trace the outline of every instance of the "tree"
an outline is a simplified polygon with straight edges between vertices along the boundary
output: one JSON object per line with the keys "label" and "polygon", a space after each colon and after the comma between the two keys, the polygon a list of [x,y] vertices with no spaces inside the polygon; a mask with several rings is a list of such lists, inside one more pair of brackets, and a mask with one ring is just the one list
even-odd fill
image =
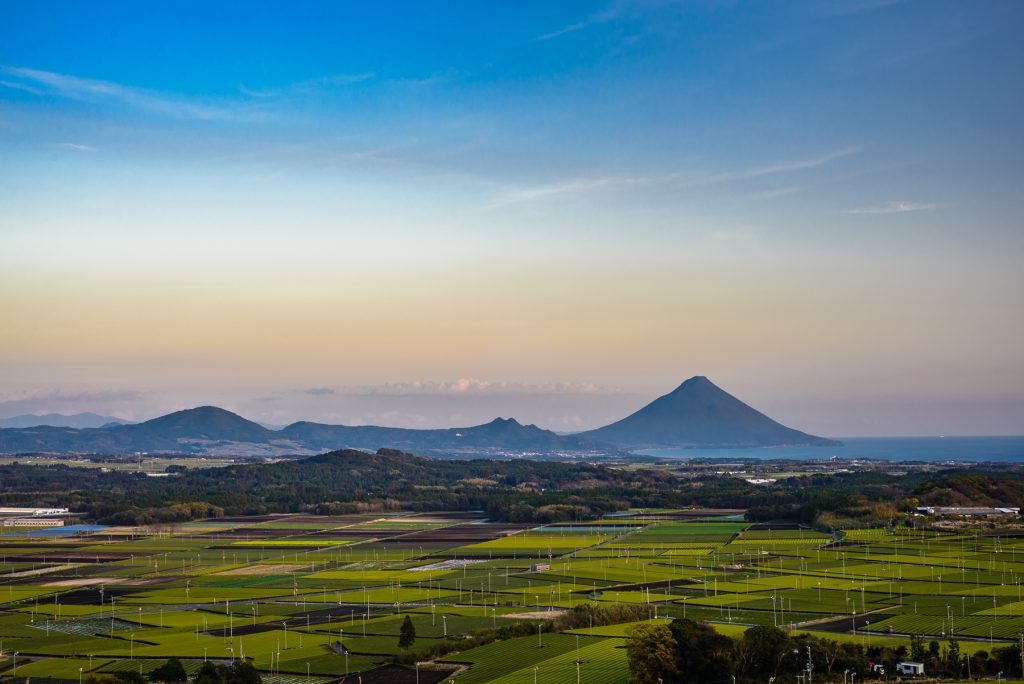
{"label": "tree", "polygon": [[261,684],[261,676],[251,663],[244,661],[235,661],[231,666],[217,665],[210,661],[203,664],[196,676],[193,684]]}
{"label": "tree", "polygon": [[919,662],[923,662],[926,655],[926,648],[923,639],[918,635],[911,635],[910,642],[910,656],[912,661]]}
{"label": "tree", "polygon": [[963,666],[961,662],[959,642],[951,635],[948,639],[948,646],[945,650],[946,654],[946,660],[944,664],[948,674],[955,676],[959,676]]}
{"label": "tree", "polygon": [[115,672],[113,676],[115,682],[119,684],[144,684],[145,680],[143,676],[138,672],[133,670]]}
{"label": "tree", "polygon": [[247,661],[237,660],[229,669],[227,680],[228,684],[261,684],[261,675],[251,663]]}
{"label": "tree", "polygon": [[153,681],[171,683],[183,682],[187,681],[187,674],[180,660],[172,657],[164,664],[150,672],[149,678]]}
{"label": "tree", "polygon": [[677,681],[688,684],[729,684],[733,673],[734,641],[730,637],[719,634],[709,625],[687,619],[676,619],[669,626],[675,643],[676,669],[678,673]]}
{"label": "tree", "polygon": [[221,684],[221,677],[216,664],[211,661],[206,661],[200,668],[194,680],[194,684]]}
{"label": "tree", "polygon": [[771,626],[756,626],[747,630],[740,641],[738,650],[741,658],[742,671],[749,679],[766,680],[770,677],[778,677],[784,659],[792,652],[793,645],[787,633],[779,628]]}
{"label": "tree", "polygon": [[640,624],[632,629],[627,640],[627,654],[631,682],[635,684],[658,684],[658,680],[677,673],[675,656],[676,643],[671,630],[666,625]]}
{"label": "tree", "polygon": [[926,665],[926,671],[934,675],[940,674],[942,670],[941,655],[942,650],[937,640],[930,640],[928,643],[927,655],[924,661]]}
{"label": "tree", "polygon": [[400,628],[400,634],[398,642],[398,647],[405,649],[410,647],[415,643],[416,637],[416,631],[410,616],[406,615]]}
{"label": "tree", "polygon": [[993,650],[991,655],[994,661],[992,667],[998,671],[1002,670],[1007,676],[1021,674],[1021,660],[1019,647],[1018,645],[1007,647],[998,647]]}

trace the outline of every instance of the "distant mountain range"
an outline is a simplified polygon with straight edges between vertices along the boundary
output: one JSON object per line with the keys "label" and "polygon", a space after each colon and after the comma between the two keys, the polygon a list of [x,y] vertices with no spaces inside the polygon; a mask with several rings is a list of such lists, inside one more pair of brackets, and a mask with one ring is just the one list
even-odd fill
{"label": "distant mountain range", "polygon": [[179,411],[141,423],[90,429],[79,429],[48,426],[14,429],[0,429],[0,452],[11,453],[37,452],[130,454],[139,452],[263,456],[316,453],[342,448],[377,450],[382,445],[429,455],[475,456],[532,455],[551,455],[566,452],[609,452],[611,447],[571,435],[560,435],[533,425],[523,425],[512,419],[499,418],[484,425],[462,428],[423,430],[367,426],[351,426],[298,422],[279,430],[273,430],[213,405]]}
{"label": "distant mountain range", "polygon": [[702,375],[688,380],[671,392],[616,423],[583,433],[564,435],[502,417],[485,424],[470,427],[426,430],[367,426],[330,425],[302,421],[275,431],[219,407],[205,406],[173,413],[140,423],[111,425],[108,418],[101,428],[40,425],[0,429],[0,453],[36,452],[129,454],[140,452],[237,455],[248,456],[302,455],[346,448],[373,450],[389,448],[433,456],[509,456],[612,455],[645,448],[807,445],[838,445],[835,441],[810,435],[781,425],[718,388]]}
{"label": "distant mountain range", "polygon": [[10,453],[38,452],[128,454],[143,452],[198,454],[278,455],[287,453],[308,454],[315,452],[300,443],[289,441],[278,433],[221,408],[206,406],[176,412],[141,423],[82,429],[45,426],[17,429],[0,429],[0,451]]}
{"label": "distant mountain range", "polygon": [[0,428],[26,428],[44,425],[56,427],[69,427],[78,429],[104,427],[121,424],[129,422],[112,417],[99,415],[87,412],[68,415],[53,413],[40,415],[30,414],[19,415],[8,418],[0,418]]}
{"label": "distant mountain range", "polygon": [[340,443],[352,448],[374,450],[385,444],[390,448],[419,453],[484,453],[490,450],[542,453],[606,451],[609,446],[574,435],[560,435],[533,425],[522,425],[514,419],[497,418],[486,424],[464,428],[430,429],[408,429],[371,426],[349,426],[299,422],[281,429],[280,434],[319,450],[330,450]]}

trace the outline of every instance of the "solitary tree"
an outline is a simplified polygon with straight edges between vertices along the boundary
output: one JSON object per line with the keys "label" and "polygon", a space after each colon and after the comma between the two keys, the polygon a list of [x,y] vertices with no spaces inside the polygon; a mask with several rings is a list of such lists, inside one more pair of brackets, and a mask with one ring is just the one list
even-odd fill
{"label": "solitary tree", "polygon": [[677,672],[675,653],[676,643],[671,630],[666,625],[640,624],[633,628],[627,641],[627,653],[631,682],[635,684],[654,684]]}
{"label": "solitary tree", "polygon": [[414,644],[416,637],[416,630],[409,615],[406,615],[404,620],[400,628],[400,634],[398,644],[399,647],[404,649],[410,647]]}

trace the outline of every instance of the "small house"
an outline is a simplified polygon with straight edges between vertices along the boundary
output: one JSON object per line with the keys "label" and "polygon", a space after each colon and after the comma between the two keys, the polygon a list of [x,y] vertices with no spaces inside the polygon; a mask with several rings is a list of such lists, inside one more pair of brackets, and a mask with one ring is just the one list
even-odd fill
{"label": "small house", "polygon": [[924,664],[920,662],[906,661],[896,663],[896,670],[900,675],[909,676],[915,676],[924,675]]}

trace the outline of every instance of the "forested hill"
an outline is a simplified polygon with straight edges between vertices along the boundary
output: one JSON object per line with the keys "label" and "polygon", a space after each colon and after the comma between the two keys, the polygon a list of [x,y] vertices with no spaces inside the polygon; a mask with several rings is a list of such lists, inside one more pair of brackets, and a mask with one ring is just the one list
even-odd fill
{"label": "forested hill", "polygon": [[927,482],[918,488],[914,494],[922,505],[947,506],[1008,506],[1024,508],[1024,480],[1016,478],[1002,477],[993,477],[978,473],[970,472]]}
{"label": "forested hill", "polygon": [[[343,513],[394,510],[485,510],[497,521],[544,522],[590,518],[629,507],[678,507],[687,505],[747,508],[751,520],[786,520],[837,526],[840,521],[888,521],[910,506],[911,498],[929,487],[954,486],[965,473],[952,471],[938,478],[933,474],[917,473],[895,478],[885,473],[873,472],[791,477],[772,487],[753,485],[738,477],[696,477],[659,467],[621,468],[592,464],[519,460],[443,460],[422,458],[390,449],[371,453],[346,449],[298,460],[181,471],[170,477],[152,478],[140,473],[83,468],[13,464],[0,467],[0,505],[66,506],[92,520],[121,523],[176,522],[209,515],[279,512]],[[989,487],[1022,487],[1021,474],[999,478],[971,470],[966,476],[996,483]]]}
{"label": "forested hill", "polygon": [[630,472],[586,464],[524,460],[443,460],[423,458],[387,448],[374,453],[355,450],[341,450],[297,460],[180,471],[171,477],[151,478],[139,473],[53,466],[0,465],[0,502],[9,505],[66,505],[95,519],[124,522],[145,521],[147,512],[161,519],[157,509],[178,503],[201,502],[212,504],[230,514],[309,511],[344,512],[379,510],[454,510],[487,509],[504,520],[515,515],[502,507],[525,501],[526,519],[570,519],[595,515],[629,505],[631,492],[659,491],[674,479],[671,475],[654,471]]}

